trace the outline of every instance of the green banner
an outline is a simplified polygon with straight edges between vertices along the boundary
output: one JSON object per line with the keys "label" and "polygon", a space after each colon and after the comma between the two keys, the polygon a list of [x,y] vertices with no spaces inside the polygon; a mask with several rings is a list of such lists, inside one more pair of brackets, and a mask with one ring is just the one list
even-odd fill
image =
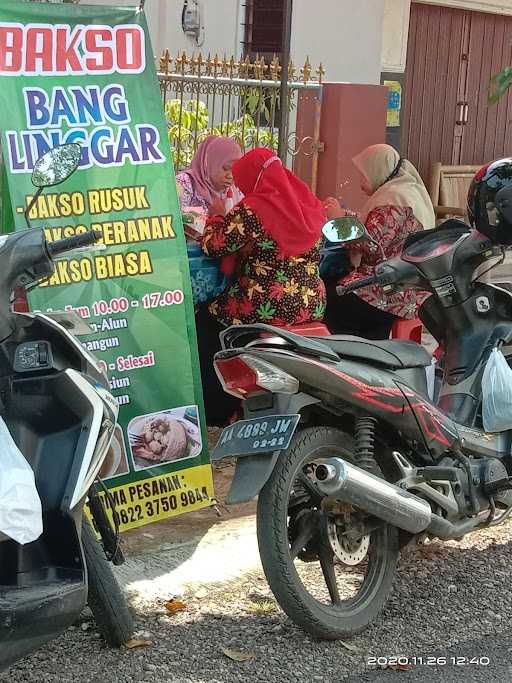
{"label": "green banner", "polygon": [[120,424],[102,471],[116,500],[123,530],[208,505],[213,496],[211,470],[208,458],[188,264],[169,146],[145,14],[137,9],[5,2],[0,6],[0,91],[3,160],[7,174],[15,230],[26,228],[23,212],[34,193],[30,175],[38,157],[57,145],[74,141],[82,146],[81,166],[67,182],[42,193],[30,213],[31,226],[45,228],[48,240],[56,240],[92,229],[102,232],[103,250],[76,253],[58,261],[55,274],[30,294],[31,310],[76,310],[95,332],[79,339],[104,365],[120,409]]}

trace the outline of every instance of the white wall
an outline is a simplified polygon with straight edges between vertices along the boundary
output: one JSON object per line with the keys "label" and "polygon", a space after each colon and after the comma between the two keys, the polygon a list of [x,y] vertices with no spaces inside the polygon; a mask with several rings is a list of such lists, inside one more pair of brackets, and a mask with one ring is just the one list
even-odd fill
{"label": "white wall", "polygon": [[[205,56],[209,53],[228,56],[240,54],[240,44],[243,39],[241,31],[239,16],[240,0],[202,0],[203,12],[203,19],[205,28],[203,45],[199,48],[194,40],[184,35],[181,25],[181,19],[183,4],[183,0],[146,0],[145,11],[148,21],[154,53],[159,57],[163,50],[168,49],[173,56],[182,51],[189,53],[201,50]],[[138,0],[82,0],[81,4],[127,6],[138,6]]]}
{"label": "white wall", "polygon": [[385,0],[383,28],[382,59],[382,70],[389,72],[404,72],[406,62],[410,9],[411,0]]}
{"label": "white wall", "polygon": [[316,3],[309,0],[294,0],[291,55],[296,63],[302,63],[307,55],[315,68],[321,61],[326,69],[326,81],[346,81],[356,83],[379,83],[381,68],[382,26],[384,13],[384,0],[320,0]]}
{"label": "white wall", "polygon": [[[295,63],[301,66],[308,55],[314,69],[322,62],[326,70],[326,81],[347,81],[357,83],[379,83],[381,70],[382,28],[385,0],[320,0],[316,3],[309,0],[294,0],[291,54]],[[168,48],[173,56],[184,50],[188,53],[201,49],[203,54],[240,55],[243,36],[244,0],[202,0],[205,31],[204,43],[199,49],[195,42],[184,35],[181,28],[181,14],[184,0],[146,0],[145,9],[148,20],[155,55],[159,56],[164,49]],[[82,0],[82,4],[109,4],[133,6],[138,4],[138,0]]]}

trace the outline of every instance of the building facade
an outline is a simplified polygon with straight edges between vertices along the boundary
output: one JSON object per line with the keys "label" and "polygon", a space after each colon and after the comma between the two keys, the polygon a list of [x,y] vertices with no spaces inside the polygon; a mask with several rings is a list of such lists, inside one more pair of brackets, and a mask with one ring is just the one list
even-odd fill
{"label": "building facade", "polygon": [[[512,94],[493,108],[488,103],[490,79],[504,66],[512,63],[512,0],[341,0],[324,0],[316,4],[308,0],[293,0],[291,57],[300,66],[308,55],[312,65],[324,64],[327,82],[348,82],[356,84],[386,84],[390,89],[387,140],[415,163],[425,179],[433,162],[438,161],[447,164],[481,164],[490,158],[510,153],[512,146],[512,127],[507,125]],[[246,55],[263,55],[269,60],[280,48],[283,20],[283,0],[146,0],[145,7],[156,57],[166,49],[174,56],[183,51],[239,58]],[[187,22],[191,12],[197,23],[197,32]],[[116,0],[116,4],[132,5],[138,0]],[[104,4],[106,0],[86,0],[90,4]]]}

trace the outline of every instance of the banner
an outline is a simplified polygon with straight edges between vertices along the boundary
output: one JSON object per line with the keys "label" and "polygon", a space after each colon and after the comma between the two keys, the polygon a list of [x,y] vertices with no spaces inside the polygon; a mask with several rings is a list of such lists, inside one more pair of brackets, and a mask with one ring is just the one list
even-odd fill
{"label": "banner", "polygon": [[205,506],[213,496],[211,470],[208,458],[188,264],[165,121],[145,16],[139,9],[4,2],[0,6],[0,99],[2,115],[1,139],[15,229],[26,228],[23,213],[35,192],[30,180],[35,161],[48,150],[63,143],[76,142],[82,146],[81,166],[67,182],[43,192],[30,213],[31,226],[44,228],[50,241],[92,230],[100,231],[106,250],[76,253],[58,261],[55,274],[30,294],[31,310],[76,310],[95,332],[79,339],[102,363],[120,407],[120,421],[101,474],[108,481],[124,530]]}

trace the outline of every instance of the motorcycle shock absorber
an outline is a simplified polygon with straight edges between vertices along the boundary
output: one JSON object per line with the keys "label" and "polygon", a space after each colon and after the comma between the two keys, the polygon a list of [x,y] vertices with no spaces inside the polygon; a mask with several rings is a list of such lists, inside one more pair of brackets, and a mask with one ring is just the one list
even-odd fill
{"label": "motorcycle shock absorber", "polygon": [[375,448],[375,432],[377,424],[377,419],[369,416],[356,418],[355,427],[355,463],[358,467],[378,476],[380,475],[380,470],[374,458]]}

